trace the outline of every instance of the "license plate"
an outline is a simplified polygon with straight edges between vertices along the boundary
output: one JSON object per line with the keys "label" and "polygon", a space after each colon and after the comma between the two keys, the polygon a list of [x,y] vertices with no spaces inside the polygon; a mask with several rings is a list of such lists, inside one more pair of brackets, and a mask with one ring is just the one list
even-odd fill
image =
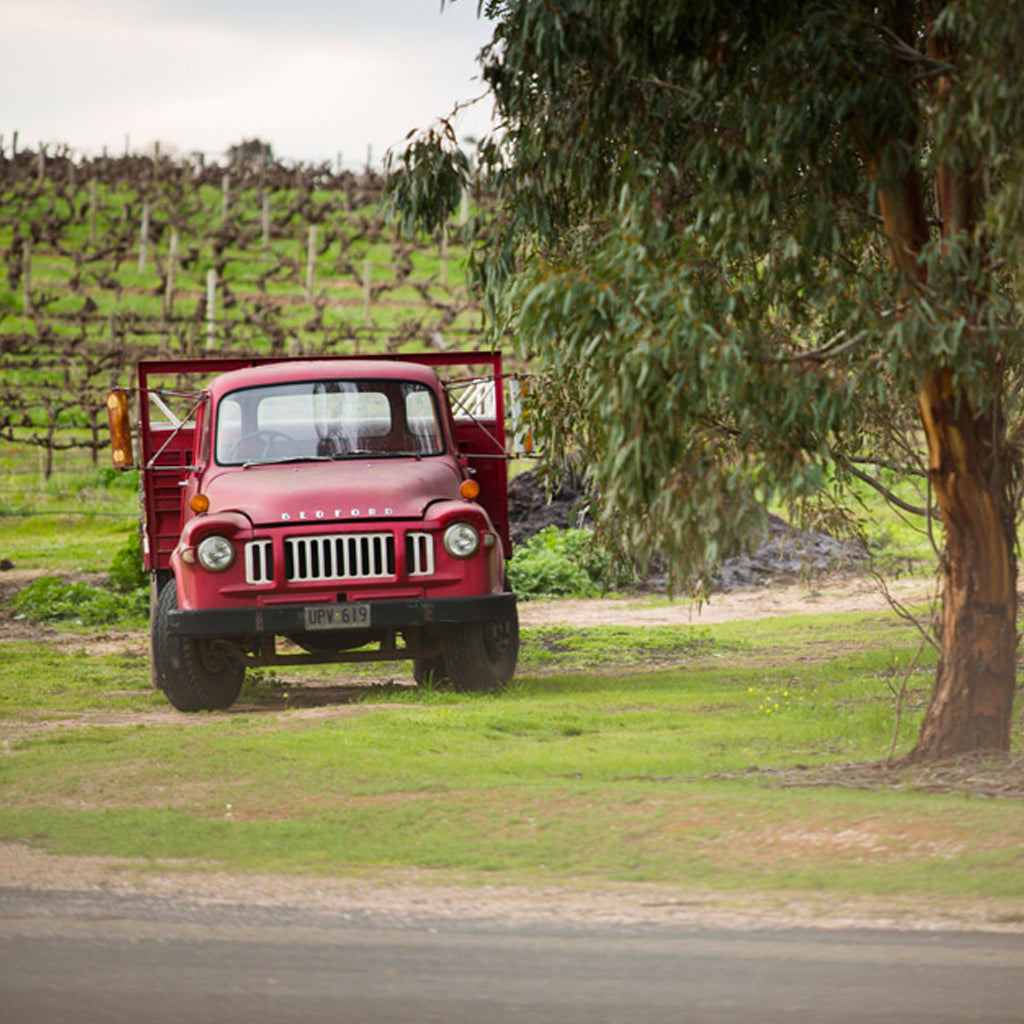
{"label": "license plate", "polygon": [[351,603],[353,604],[321,605],[304,606],[304,622],[306,631],[340,630],[370,627],[371,623],[370,606],[364,603]]}

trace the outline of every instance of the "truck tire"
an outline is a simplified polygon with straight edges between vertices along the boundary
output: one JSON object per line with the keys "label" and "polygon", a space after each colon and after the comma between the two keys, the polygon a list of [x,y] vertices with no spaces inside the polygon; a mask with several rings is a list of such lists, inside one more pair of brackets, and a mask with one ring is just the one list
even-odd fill
{"label": "truck tire", "polygon": [[177,608],[176,584],[172,577],[159,591],[152,619],[152,656],[156,683],[176,709],[185,712],[226,709],[236,700],[244,679],[244,666],[233,660],[221,641],[174,636],[169,633],[168,612]]}
{"label": "truck tire", "polygon": [[459,691],[492,691],[502,689],[511,681],[517,664],[519,641],[518,615],[514,608],[511,614],[505,618],[450,627],[445,632],[442,639],[443,658],[446,674],[452,687]]}
{"label": "truck tire", "polygon": [[[151,572],[149,592],[149,611],[151,623],[155,623],[157,603],[159,595],[173,577],[169,569],[159,569]],[[160,689],[160,683],[157,676],[156,659],[151,657],[150,674],[151,685],[156,689]]]}

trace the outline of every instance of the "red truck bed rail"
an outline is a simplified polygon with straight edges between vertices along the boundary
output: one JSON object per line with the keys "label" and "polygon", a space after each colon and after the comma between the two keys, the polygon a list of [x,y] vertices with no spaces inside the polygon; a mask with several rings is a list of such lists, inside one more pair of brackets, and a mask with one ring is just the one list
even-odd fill
{"label": "red truck bed rail", "polygon": [[[182,530],[182,485],[196,455],[195,416],[199,395],[209,380],[221,373],[268,364],[325,361],[375,360],[413,363],[436,368],[448,392],[454,415],[456,442],[461,456],[467,459],[481,490],[480,498],[500,536],[507,556],[511,554],[508,517],[507,457],[502,358],[499,353],[427,353],[408,355],[210,358],[142,360],[138,364],[140,465],[142,470],[142,504],[144,512],[144,561],[146,570],[166,569]],[[465,368],[465,376],[453,377],[443,372]]]}

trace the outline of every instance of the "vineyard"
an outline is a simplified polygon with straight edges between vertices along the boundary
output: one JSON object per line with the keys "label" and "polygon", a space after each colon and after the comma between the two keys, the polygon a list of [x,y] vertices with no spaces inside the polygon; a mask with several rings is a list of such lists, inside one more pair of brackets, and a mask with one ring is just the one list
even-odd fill
{"label": "vineyard", "polygon": [[[269,354],[350,354],[456,348],[477,345],[481,312],[466,287],[461,250],[442,237],[410,241],[387,226],[381,207],[385,182],[376,174],[332,173],[327,167],[289,166],[253,161],[224,166],[140,155],[75,161],[66,153],[26,152],[0,157],[0,249],[4,272],[0,280],[0,439],[15,446],[38,446],[46,476],[58,451],[86,450],[95,462],[106,441],[104,396],[111,386],[129,383],[134,362],[140,357]],[[470,216],[466,201],[460,219]]]}

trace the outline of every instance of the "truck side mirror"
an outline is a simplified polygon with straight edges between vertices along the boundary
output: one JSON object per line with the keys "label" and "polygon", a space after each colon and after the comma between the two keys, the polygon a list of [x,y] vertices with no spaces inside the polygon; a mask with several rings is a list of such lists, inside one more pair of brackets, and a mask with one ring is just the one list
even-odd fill
{"label": "truck side mirror", "polygon": [[134,465],[128,394],[125,389],[115,389],[109,393],[106,400],[111,440],[111,453],[114,466],[119,469],[130,469]]}

